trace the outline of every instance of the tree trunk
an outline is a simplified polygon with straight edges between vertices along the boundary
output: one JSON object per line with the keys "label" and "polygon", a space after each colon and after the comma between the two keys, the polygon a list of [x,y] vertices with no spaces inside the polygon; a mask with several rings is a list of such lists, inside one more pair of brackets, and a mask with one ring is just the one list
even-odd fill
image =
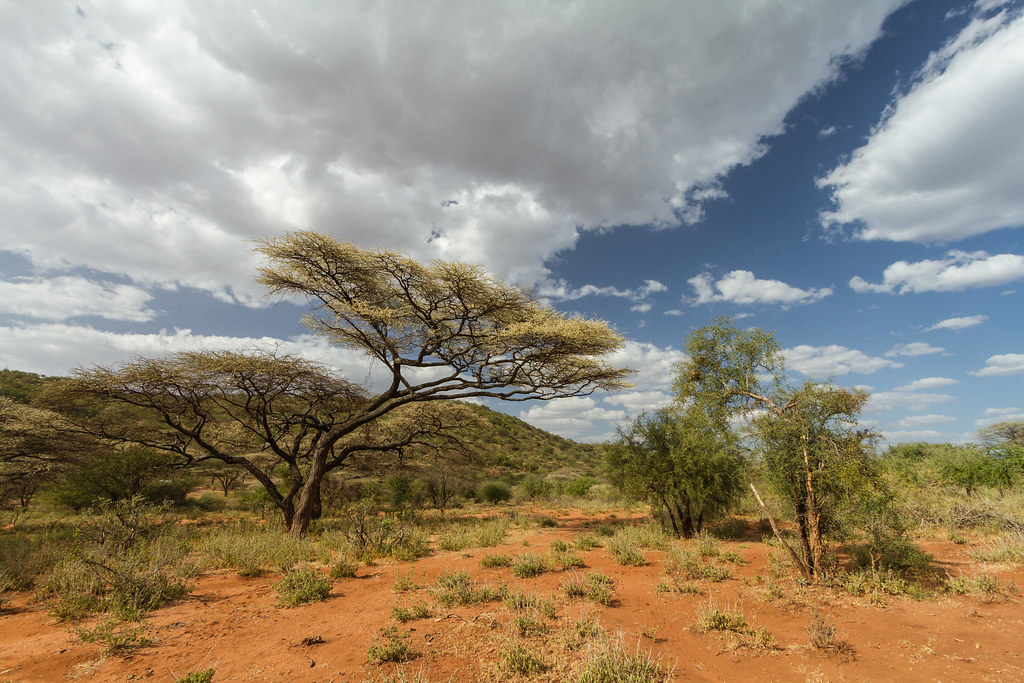
{"label": "tree trunk", "polygon": [[808,562],[813,578],[820,578],[824,553],[824,546],[821,529],[821,516],[820,509],[817,503],[813,479],[814,470],[811,465],[809,451],[807,445],[807,438],[805,435],[804,440],[803,455],[805,466],[804,474],[806,491],[806,512],[808,556]]}
{"label": "tree trunk", "polygon": [[320,491],[322,481],[326,473],[326,454],[319,454],[313,458],[305,481],[299,493],[294,516],[288,526],[292,535],[299,536],[305,534],[311,522],[319,517],[321,512]]}

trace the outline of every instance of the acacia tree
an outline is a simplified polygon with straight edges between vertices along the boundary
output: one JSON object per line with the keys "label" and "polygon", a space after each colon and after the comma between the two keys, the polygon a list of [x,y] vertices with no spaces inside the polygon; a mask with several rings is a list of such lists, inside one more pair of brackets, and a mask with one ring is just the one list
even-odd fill
{"label": "acacia tree", "polygon": [[743,462],[735,439],[729,432],[720,430],[698,409],[692,407],[681,412],[675,408],[666,408],[638,417],[626,427],[620,427],[618,440],[606,452],[605,466],[610,478],[619,490],[634,498],[648,501],[665,514],[675,534],[690,537],[701,531],[704,522],[727,511],[738,500],[743,487]]}
{"label": "acacia tree", "polygon": [[95,447],[96,443],[77,437],[71,430],[71,425],[60,415],[49,410],[23,404],[0,395],[0,508],[19,507],[25,510],[42,485],[52,481],[57,473]]}
{"label": "acacia tree", "polygon": [[[461,398],[486,397],[509,401],[546,400],[621,388],[629,371],[612,367],[604,358],[622,346],[622,338],[602,321],[565,316],[542,305],[532,291],[496,280],[474,265],[439,261],[426,266],[389,250],[368,251],[314,232],[295,232],[263,241],[258,248],[268,261],[257,278],[272,294],[305,296],[312,308],[304,323],[333,343],[366,353],[388,377],[383,389],[373,393],[299,359],[265,354],[179,354],[163,360],[141,359],[124,366],[77,371],[75,380],[78,390],[157,415],[178,441],[149,444],[173,449],[187,459],[212,457],[244,468],[263,485],[284,514],[292,533],[303,533],[319,511],[321,484],[325,475],[356,453],[385,452],[419,443],[430,444],[429,435],[451,431],[451,416],[419,404]],[[279,491],[267,469],[242,453],[254,441],[289,467],[288,485]],[[120,438],[141,441],[125,431]]]}
{"label": "acacia tree", "polygon": [[857,426],[857,416],[867,398],[865,393],[809,381],[797,389],[786,384],[783,356],[773,334],[759,329],[739,330],[730,318],[718,318],[710,325],[695,331],[688,339],[688,358],[675,367],[675,386],[678,398],[700,407],[723,429],[737,416],[752,416],[753,435],[760,445],[761,456],[772,483],[781,497],[793,507],[803,554],[801,569],[808,578],[818,578],[822,571],[827,536],[836,518],[831,513],[840,497],[863,487],[869,477],[868,448],[874,434]]}

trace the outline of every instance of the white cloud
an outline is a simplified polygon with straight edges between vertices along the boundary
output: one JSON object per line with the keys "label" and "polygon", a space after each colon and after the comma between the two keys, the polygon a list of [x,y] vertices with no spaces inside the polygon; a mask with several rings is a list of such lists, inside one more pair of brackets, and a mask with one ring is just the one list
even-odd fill
{"label": "white cloud", "polygon": [[644,303],[642,304],[638,304],[631,307],[630,311],[642,313],[647,313],[652,309],[652,305],[649,303]]}
{"label": "white cloud", "polygon": [[703,304],[715,302],[729,302],[737,304],[778,304],[789,305],[815,302],[834,293],[830,288],[804,290],[776,280],[757,279],[752,272],[744,270],[733,270],[715,283],[710,273],[703,273],[688,280],[696,292],[695,304]]}
{"label": "white cloud", "polygon": [[604,400],[605,404],[622,406],[630,416],[635,416],[645,411],[649,412],[666,406],[672,403],[673,397],[665,391],[629,391],[607,396]]}
{"label": "white cloud", "polygon": [[901,443],[923,441],[935,441],[945,438],[944,434],[936,430],[884,430],[883,435],[885,442],[890,443]]}
{"label": "white cloud", "polygon": [[807,345],[799,345],[783,350],[787,368],[803,374],[822,379],[831,376],[841,376],[850,373],[870,374],[885,368],[898,368],[904,365],[901,363],[867,355],[861,351],[838,345],[819,347]]}
{"label": "white cloud", "polygon": [[0,281],[0,314],[4,313],[47,320],[65,320],[69,318],[85,316],[99,316],[107,319],[138,322],[152,319],[156,313],[145,306],[153,297],[143,289],[129,285],[94,282],[81,277],[64,276],[50,279],[41,278],[17,280],[13,282]]}
{"label": "white cloud", "polygon": [[888,266],[883,273],[883,282],[878,284],[869,283],[859,276],[853,277],[848,284],[858,293],[907,293],[960,291],[973,288],[1002,285],[1024,277],[1024,256],[1013,254],[1001,254],[990,256],[984,252],[969,253],[958,251],[951,251],[948,258],[940,260],[926,260],[914,263],[899,261]]}
{"label": "white cloud", "polygon": [[128,277],[140,284],[199,288],[224,299],[259,305],[263,291],[251,281],[257,262],[249,240],[288,229],[313,228],[370,248],[378,244],[424,259],[452,258],[481,264],[499,277],[536,285],[547,278],[546,260],[575,245],[580,230],[631,224],[673,225],[700,217],[703,203],[722,197],[721,176],[764,155],[771,136],[783,132],[786,115],[802,97],[836,77],[842,55],[856,54],[878,36],[882,21],[899,0],[832,1],[795,4],[785,0],[714,3],[556,3],[525,7],[514,3],[326,3],[311,14],[284,2],[136,4],[123,1],[84,6],[19,3],[0,4],[0,60],[6,66],[0,88],[0,188],[0,243],[42,270],[80,266]]}
{"label": "white cloud", "polygon": [[7,368],[28,371],[48,375],[65,375],[74,367],[96,364],[106,365],[129,361],[134,357],[159,355],[195,349],[223,350],[274,349],[331,365],[354,381],[366,380],[371,387],[380,387],[383,376],[375,371],[373,365],[365,354],[335,346],[319,336],[301,335],[286,340],[269,337],[238,337],[194,334],[188,328],[147,334],[108,332],[91,327],[56,323],[43,323],[33,325],[0,327],[0,355]]}
{"label": "white cloud", "polygon": [[899,392],[914,392],[914,391],[935,389],[959,383],[958,380],[941,377],[928,377],[913,381],[909,384],[901,386],[895,388],[894,391]]}
{"label": "white cloud", "polygon": [[905,356],[913,357],[916,356],[927,355],[946,352],[943,347],[935,347],[926,342],[912,342],[903,344],[896,345],[884,354],[888,357]]}
{"label": "white cloud", "polygon": [[655,280],[647,279],[639,288],[621,290],[612,286],[601,287],[588,284],[577,288],[573,288],[563,280],[556,282],[548,281],[538,288],[538,293],[545,298],[557,301],[577,300],[589,296],[605,296],[630,299],[637,303],[629,309],[634,312],[647,313],[654,307],[647,300],[650,294],[667,291],[667,286]]}
{"label": "white cloud", "polygon": [[608,409],[600,406],[593,397],[570,397],[534,405],[519,414],[522,419],[537,427],[574,438],[584,436],[593,431],[596,423],[608,423],[626,420],[627,415],[625,411]]}
{"label": "white cloud", "polygon": [[627,340],[623,348],[611,355],[608,360],[614,367],[630,367],[637,371],[630,379],[636,391],[668,391],[673,383],[673,366],[686,358],[685,354],[671,347],[659,347],[653,344]]}
{"label": "white cloud", "polygon": [[903,408],[914,411],[923,410],[932,405],[954,401],[954,396],[948,394],[928,393],[919,393],[915,391],[895,391],[872,393],[864,409],[864,413],[876,413],[890,410],[896,408]]}
{"label": "white cloud", "polygon": [[1024,164],[1020,164],[1024,147],[1024,37],[1024,15],[1019,11],[1004,11],[994,17],[975,19],[959,36],[931,57],[909,92],[897,98],[863,147],[817,182],[831,189],[835,209],[821,215],[825,225],[854,225],[859,239],[928,242],[951,241],[997,229],[1024,225]]}
{"label": "white cloud", "polygon": [[1016,407],[1008,408],[990,408],[985,410],[985,414],[989,417],[981,418],[975,421],[975,427],[979,429],[985,427],[1002,422],[1007,422],[1024,421],[1024,411]]}
{"label": "white cloud", "polygon": [[663,314],[669,316],[680,316],[684,315],[682,310],[676,309],[670,309],[663,311]]}
{"label": "white cloud", "polygon": [[936,425],[954,423],[958,419],[952,416],[936,414],[926,414],[922,415],[910,416],[902,419],[897,422],[897,427],[904,429],[916,429]]}
{"label": "white cloud", "polygon": [[926,329],[926,331],[932,331],[940,329],[962,330],[979,325],[988,319],[988,315],[975,315],[971,316],[957,317],[945,319]]}
{"label": "white cloud", "polygon": [[970,374],[980,377],[1012,375],[1013,374],[1024,374],[1024,354],[1002,354],[989,357],[986,362],[986,366],[980,370],[976,371],[971,371]]}

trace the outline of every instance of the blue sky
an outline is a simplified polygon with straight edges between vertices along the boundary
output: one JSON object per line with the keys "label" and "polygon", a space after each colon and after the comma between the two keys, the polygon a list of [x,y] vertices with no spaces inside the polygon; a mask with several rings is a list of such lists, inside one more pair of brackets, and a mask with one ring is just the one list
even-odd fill
{"label": "blue sky", "polygon": [[421,258],[478,262],[498,276],[535,287],[559,310],[607,319],[629,340],[615,361],[638,369],[634,388],[623,393],[501,408],[543,428],[584,441],[607,439],[624,419],[668,402],[672,367],[689,332],[722,314],[777,332],[793,381],[811,377],[864,388],[873,394],[863,417],[890,441],[969,441],[981,425],[1024,416],[1024,325],[1020,316],[1024,261],[1024,2],[919,0],[694,2],[359,3],[43,2],[0,4],[0,366],[49,374],[188,348],[239,348],[268,343],[333,364],[351,377],[368,377],[364,358],[306,335],[296,303],[267,301],[254,281],[253,239],[295,229],[315,229],[369,248],[380,245]]}

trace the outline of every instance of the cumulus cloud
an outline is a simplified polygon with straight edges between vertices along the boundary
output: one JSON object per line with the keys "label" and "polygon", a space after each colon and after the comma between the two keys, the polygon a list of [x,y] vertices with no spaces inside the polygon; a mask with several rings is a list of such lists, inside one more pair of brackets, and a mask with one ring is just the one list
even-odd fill
{"label": "cumulus cloud", "polygon": [[914,392],[914,391],[935,389],[960,383],[956,380],[951,378],[937,377],[928,377],[916,380],[906,385],[896,387],[893,391],[904,392]]}
{"label": "cumulus cloud", "polygon": [[957,418],[952,416],[937,414],[927,414],[923,415],[910,416],[902,419],[897,422],[897,427],[904,429],[918,429],[936,425],[954,423]]}
{"label": "cumulus cloud", "polygon": [[972,316],[956,317],[945,319],[929,327],[926,331],[932,331],[941,329],[960,330],[965,329],[979,325],[988,319],[988,315],[976,315]]}
{"label": "cumulus cloud", "polygon": [[533,406],[521,412],[520,417],[534,426],[556,433],[581,437],[593,431],[595,423],[615,422],[625,420],[627,416],[625,411],[608,409],[601,406],[593,397],[572,397],[570,398],[558,399]]}
{"label": "cumulus cloud", "polygon": [[1018,374],[1024,374],[1024,354],[1000,354],[989,357],[984,368],[968,373],[979,377],[1000,376]]}
{"label": "cumulus cloud", "polygon": [[979,429],[985,427],[1002,422],[1007,422],[1024,421],[1024,411],[1016,407],[1011,407],[1007,408],[990,408],[985,410],[986,417],[975,420],[975,427]]}
{"label": "cumulus cloud", "polygon": [[654,307],[647,300],[652,293],[667,291],[667,286],[657,280],[647,279],[641,287],[622,290],[612,286],[601,287],[589,284],[574,288],[564,281],[546,282],[538,288],[538,293],[545,298],[556,301],[568,301],[580,299],[589,296],[604,296],[630,299],[637,303],[629,309],[634,312],[647,313]]}
{"label": "cumulus cloud", "polygon": [[864,413],[875,413],[882,412],[897,408],[903,408],[913,411],[923,410],[932,405],[950,402],[954,400],[954,396],[946,394],[899,390],[894,390],[887,392],[879,392],[871,394],[864,408]]}
{"label": "cumulus cloud", "polygon": [[913,342],[897,345],[885,353],[886,357],[907,356],[912,357],[946,352],[943,347],[935,347],[926,342]]}
{"label": "cumulus cloud", "polygon": [[365,381],[372,388],[382,388],[383,376],[364,353],[335,346],[319,336],[301,335],[288,339],[269,337],[241,337],[195,334],[189,329],[162,330],[155,333],[119,333],[101,330],[93,327],[60,323],[41,323],[33,325],[0,327],[0,356],[8,368],[34,372],[46,375],[65,375],[74,367],[96,364],[104,365],[126,362],[137,356],[154,356],[194,349],[227,350],[275,349],[330,365],[354,381]]}
{"label": "cumulus cloud", "polygon": [[984,252],[967,253],[960,251],[951,251],[946,259],[936,260],[925,260],[914,263],[899,261],[888,266],[883,273],[883,282],[875,284],[868,282],[859,276],[853,277],[848,284],[857,293],[912,293],[961,291],[974,288],[1002,285],[1024,277],[1024,256],[1016,254],[1001,254],[990,256]]}
{"label": "cumulus cloud", "polygon": [[703,273],[688,280],[696,292],[695,304],[703,304],[717,302],[728,302],[738,304],[776,304],[789,305],[815,302],[834,293],[831,288],[812,289],[804,290],[777,280],[757,279],[752,272],[744,270],[733,270],[715,282],[710,273]]}
{"label": "cumulus cloud", "polygon": [[904,367],[901,363],[867,355],[861,351],[837,345],[819,347],[807,345],[799,345],[783,350],[787,367],[802,374],[820,378],[845,375],[851,373],[870,374],[882,369]]}
{"label": "cumulus cloud", "polygon": [[884,438],[887,443],[901,443],[923,441],[935,441],[944,438],[943,433],[936,430],[930,430],[923,429],[919,430],[884,430]]}
{"label": "cumulus cloud", "polygon": [[49,279],[44,278],[24,279],[11,282],[0,280],[0,313],[54,321],[85,316],[97,316],[112,320],[141,322],[151,320],[156,313],[145,306],[153,297],[143,289],[130,285],[94,282],[81,277],[63,276]]}
{"label": "cumulus cloud", "polygon": [[621,406],[631,416],[635,416],[645,411],[653,411],[671,404],[674,399],[671,395],[663,391],[628,391],[608,396],[604,400],[605,404]]}
{"label": "cumulus cloud", "polygon": [[1024,224],[1024,166],[1020,162],[1024,148],[1024,38],[1024,15],[1017,9],[975,18],[955,39],[931,56],[908,92],[897,97],[864,146],[855,151],[850,159],[818,180],[819,186],[831,189],[834,208],[821,216],[825,226],[853,225],[858,239],[926,242],[951,241],[995,230]]}
{"label": "cumulus cloud", "polygon": [[0,206],[3,249],[26,256],[40,272],[82,266],[149,285],[194,287],[230,301],[259,305],[261,290],[251,282],[257,262],[250,240],[289,229],[311,228],[370,247],[380,244],[425,259],[448,257],[481,264],[500,277],[531,284],[545,281],[549,257],[574,246],[580,229],[700,220],[703,204],[724,196],[720,180],[729,170],[759,158],[799,98],[834,78],[843,55],[855,54],[877,37],[883,20],[899,0],[794,4],[785,0],[714,3],[558,3],[524,8],[516,3],[328,3],[311,13],[263,0],[252,3],[112,3],[54,6],[44,3],[4,3],[0,9],[0,56],[5,66],[0,113]]}

